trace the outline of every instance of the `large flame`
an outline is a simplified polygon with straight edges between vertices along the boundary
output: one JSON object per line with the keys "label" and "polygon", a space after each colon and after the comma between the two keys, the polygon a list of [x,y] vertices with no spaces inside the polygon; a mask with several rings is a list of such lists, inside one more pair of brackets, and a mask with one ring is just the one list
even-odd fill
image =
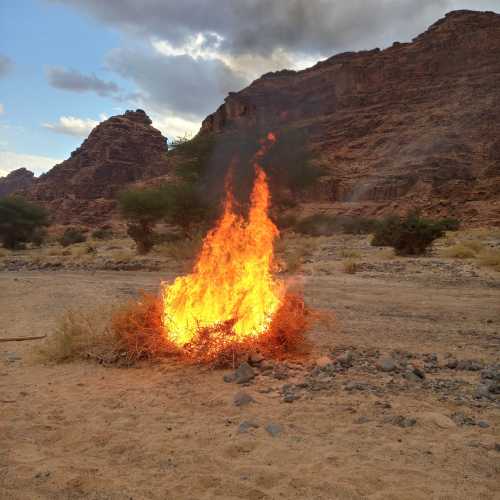
{"label": "large flame", "polygon": [[284,285],[272,277],[274,239],[280,234],[268,215],[270,195],[265,173],[257,163],[276,139],[271,132],[262,143],[254,161],[255,177],[247,220],[234,211],[234,202],[230,188],[226,186],[226,197],[223,214],[215,227],[207,234],[192,273],[178,278],[163,290],[163,323],[166,336],[179,347],[195,341],[200,330],[213,330],[213,335],[221,335],[221,325],[226,325],[231,335],[227,340],[232,342],[258,336],[267,330],[284,297]]}

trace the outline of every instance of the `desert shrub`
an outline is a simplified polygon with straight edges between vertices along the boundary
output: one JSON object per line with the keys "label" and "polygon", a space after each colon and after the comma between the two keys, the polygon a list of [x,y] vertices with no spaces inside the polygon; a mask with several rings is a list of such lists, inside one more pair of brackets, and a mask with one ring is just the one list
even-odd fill
{"label": "desert shrub", "polygon": [[445,218],[437,221],[438,226],[444,231],[457,231],[460,227],[460,222],[458,219],[454,218]]}
{"label": "desert shrub", "polygon": [[350,217],[342,217],[340,221],[341,226],[344,233],[349,234],[368,234],[372,233],[376,230],[378,222],[374,219],[363,217],[356,217],[352,216]]}
{"label": "desert shrub", "polygon": [[442,252],[443,256],[452,258],[465,259],[473,258],[477,255],[475,251],[469,247],[461,243],[458,243],[454,245],[444,249]]}
{"label": "desert shrub", "polygon": [[103,227],[102,227],[93,231],[91,235],[92,238],[98,240],[108,240],[113,238],[113,232],[111,228]]}
{"label": "desert shrub", "polygon": [[500,271],[500,249],[496,248],[497,249],[488,249],[484,250],[479,254],[478,258],[481,265],[484,266],[493,268],[496,271]]}
{"label": "desert shrub", "polygon": [[342,262],[342,271],[348,274],[355,274],[359,269],[359,264],[355,259],[349,258],[351,259],[347,259]]}
{"label": "desert shrub", "polygon": [[424,253],[434,240],[438,239],[443,235],[443,231],[439,225],[434,221],[422,218],[414,212],[409,214],[403,219],[396,217],[390,217],[385,219],[378,224],[372,241],[372,245],[377,246],[392,246],[399,255],[419,255]]}
{"label": "desert shrub", "polygon": [[84,233],[78,228],[71,227],[66,229],[60,239],[59,238],[59,243],[64,247],[66,247],[74,244],[81,243],[86,241],[86,237]]}
{"label": "desert shrub", "polygon": [[116,353],[117,343],[106,322],[106,311],[97,312],[97,311],[86,312],[74,310],[68,310],[59,320],[54,331],[45,342],[45,343],[36,350],[37,357],[43,362],[58,363],[73,361],[79,359],[87,359],[91,358],[100,359],[114,357]]}
{"label": "desert shrub", "polygon": [[317,237],[318,236],[326,236],[331,235],[341,230],[341,226],[335,217],[324,214],[315,214],[301,219],[297,223],[294,227],[294,231],[305,235]]}
{"label": "desert shrub", "polygon": [[8,196],[0,199],[0,240],[5,248],[12,249],[22,248],[26,243],[35,240],[35,242],[40,241],[41,229],[49,225],[48,214],[44,209],[17,196]]}

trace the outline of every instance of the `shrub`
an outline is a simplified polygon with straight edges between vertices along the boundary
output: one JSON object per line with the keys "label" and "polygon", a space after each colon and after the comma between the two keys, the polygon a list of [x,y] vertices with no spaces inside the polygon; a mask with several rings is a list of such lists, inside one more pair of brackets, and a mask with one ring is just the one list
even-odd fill
{"label": "shrub", "polygon": [[78,228],[71,227],[67,228],[62,236],[59,240],[59,243],[64,247],[66,247],[74,244],[81,243],[86,241],[86,237],[84,233]]}
{"label": "shrub", "polygon": [[11,196],[0,199],[0,240],[5,248],[12,249],[22,248],[25,243],[35,240],[35,242],[40,241],[41,229],[49,225],[47,212],[44,209],[17,196]]}
{"label": "shrub", "polygon": [[376,230],[378,222],[374,219],[367,218],[363,217],[342,217],[341,220],[342,231],[347,234],[368,234],[372,233]]}
{"label": "shrub", "polygon": [[446,257],[462,259],[474,258],[476,255],[475,251],[469,247],[461,243],[458,243],[450,247],[446,248],[441,253]]}
{"label": "shrub", "polygon": [[113,238],[113,233],[111,229],[111,228],[106,227],[102,227],[97,229],[93,231],[91,235],[93,239],[100,240],[108,240]]}
{"label": "shrub", "polygon": [[454,218],[445,218],[437,221],[437,223],[443,231],[457,231],[460,227],[460,222],[458,219]]}
{"label": "shrub", "polygon": [[435,240],[443,235],[443,230],[436,221],[428,220],[420,217],[416,212],[408,214],[403,220],[398,217],[391,217],[387,218],[378,224],[372,241],[372,245],[377,246],[392,246],[398,255],[418,255],[423,254],[432,243]]}
{"label": "shrub", "polygon": [[351,258],[352,259],[347,259],[342,262],[342,268],[345,273],[350,274],[355,274],[359,269],[359,263],[355,260]]}

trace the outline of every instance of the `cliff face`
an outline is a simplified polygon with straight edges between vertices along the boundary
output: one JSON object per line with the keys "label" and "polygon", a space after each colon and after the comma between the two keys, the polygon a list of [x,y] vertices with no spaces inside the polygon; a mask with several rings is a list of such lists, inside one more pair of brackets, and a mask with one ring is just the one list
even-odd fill
{"label": "cliff face", "polygon": [[30,171],[25,168],[20,168],[11,172],[5,177],[0,177],[0,197],[7,196],[21,190],[28,188],[32,185],[35,180],[34,173]]}
{"label": "cliff face", "polygon": [[29,187],[22,192],[25,196],[48,207],[58,223],[67,223],[78,222],[90,224],[104,221],[115,206],[114,198],[117,192],[129,184],[153,177],[164,175],[167,171],[167,162],[165,156],[167,149],[166,140],[159,131],[151,126],[151,121],[143,110],[129,111],[122,115],[112,117],[97,126],[79,148],[72,153],[70,158],[52,168],[49,172],[41,176]]}
{"label": "cliff face", "polygon": [[201,133],[222,133],[256,127],[263,130],[295,127],[305,129],[310,139],[309,147],[319,154],[330,172],[316,192],[309,194],[309,198],[325,202],[324,207],[341,212],[375,215],[418,207],[433,215],[456,215],[472,223],[500,223],[500,15],[487,12],[454,11],[437,22],[410,43],[396,43],[388,49],[339,54],[303,71],[282,71],[265,75],[240,92],[230,94],[218,110],[203,121]]}

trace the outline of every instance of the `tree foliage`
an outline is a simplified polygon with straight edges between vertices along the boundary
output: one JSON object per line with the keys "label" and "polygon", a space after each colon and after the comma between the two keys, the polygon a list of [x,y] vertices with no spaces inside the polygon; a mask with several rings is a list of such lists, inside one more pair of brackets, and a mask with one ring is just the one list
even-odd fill
{"label": "tree foliage", "polygon": [[37,245],[40,241],[40,237],[43,233],[42,229],[49,225],[48,213],[41,207],[17,196],[11,196],[0,199],[0,240],[5,248],[14,249],[23,247],[25,243],[34,241]]}

